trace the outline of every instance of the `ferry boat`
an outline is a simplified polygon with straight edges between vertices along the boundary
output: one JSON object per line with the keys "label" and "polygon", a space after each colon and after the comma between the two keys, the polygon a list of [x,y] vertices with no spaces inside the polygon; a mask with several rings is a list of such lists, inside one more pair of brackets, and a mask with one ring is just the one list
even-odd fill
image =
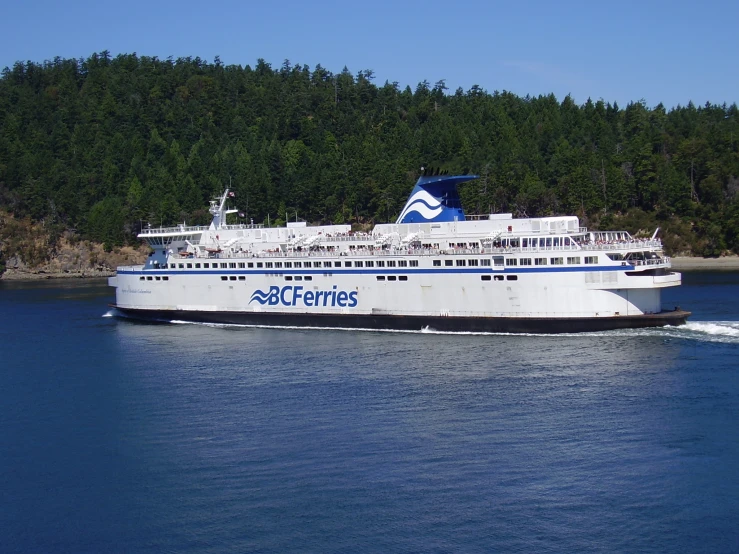
{"label": "ferry boat", "polygon": [[681,274],[673,271],[656,232],[650,239],[638,239],[623,231],[591,231],[580,226],[577,216],[514,218],[511,213],[465,216],[456,187],[477,175],[435,175],[428,172],[420,177],[395,224],[377,224],[371,232],[353,232],[350,225],[309,226],[304,222],[289,222],[280,228],[255,224],[227,224],[232,194],[228,189],[210,205],[211,225],[143,229],[139,236],[153,249],[144,265],[119,267],[108,284],[116,289],[115,309],[118,315],[157,321],[182,321],[253,325],[520,333],[584,332],[684,324],[691,314],[678,308],[667,311],[661,306],[661,289],[681,285]]}

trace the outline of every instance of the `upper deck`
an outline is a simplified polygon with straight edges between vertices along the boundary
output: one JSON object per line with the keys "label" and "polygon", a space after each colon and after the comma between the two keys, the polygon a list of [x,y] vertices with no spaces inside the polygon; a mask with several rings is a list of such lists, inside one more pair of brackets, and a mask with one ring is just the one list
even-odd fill
{"label": "upper deck", "polygon": [[[201,234],[212,229],[210,226],[188,226],[184,224],[179,225],[170,227],[148,228],[142,229],[137,236],[142,239],[146,239],[150,237],[167,237],[179,235],[194,235]],[[222,225],[218,230],[231,231],[261,229],[266,227],[262,224],[238,224],[236,225]]]}
{"label": "upper deck", "polygon": [[371,232],[353,232],[350,225],[327,225],[309,226],[304,222],[290,222],[283,226],[248,223],[227,224],[226,216],[238,210],[226,208],[227,201],[234,196],[227,189],[221,197],[211,202],[210,211],[214,218],[209,226],[189,226],[184,223],[172,226],[142,229],[138,236],[147,241],[154,251],[147,262],[146,268],[168,267],[171,262],[186,258],[210,259],[283,258],[314,256],[340,256],[457,257],[463,255],[505,256],[509,258],[521,258],[523,264],[539,265],[564,263],[558,253],[567,254],[564,259],[600,259],[608,266],[668,265],[670,260],[662,255],[662,244],[655,234],[649,239],[634,239],[627,231],[592,231],[580,226],[577,216],[555,216],[536,218],[515,218],[509,212],[465,217],[456,195],[456,185],[475,176],[450,177],[433,175],[420,179],[404,210],[404,216],[394,223],[377,224]]}

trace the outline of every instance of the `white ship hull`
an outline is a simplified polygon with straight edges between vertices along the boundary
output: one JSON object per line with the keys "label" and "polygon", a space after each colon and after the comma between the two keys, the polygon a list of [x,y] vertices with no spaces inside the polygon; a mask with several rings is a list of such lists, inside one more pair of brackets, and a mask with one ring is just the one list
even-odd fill
{"label": "white ship hull", "polygon": [[[123,314],[144,319],[322,327],[455,330],[502,332],[575,332],[684,323],[690,313],[679,310],[662,311],[661,288],[680,285],[681,275],[672,271],[658,241],[635,241],[628,236],[607,246],[579,243],[575,237],[586,237],[583,229],[573,229],[571,218],[544,222],[551,228],[542,230],[542,220],[491,219],[486,220],[441,222],[432,227],[412,223],[378,226],[379,232],[365,236],[352,235],[346,227],[258,229],[248,226],[239,230],[222,227],[196,230],[202,249],[173,229],[144,233],[156,251],[145,266],[121,267],[109,283],[116,288],[116,308]],[[224,236],[230,248],[213,248],[207,237],[215,235],[219,246]],[[289,248],[289,242],[312,246]],[[486,248],[483,236],[493,236]]]}
{"label": "white ship hull", "polygon": [[[157,319],[319,326],[419,329],[429,326],[441,330],[529,330],[573,331],[640,326],[640,320],[646,326],[684,323],[687,313],[678,311],[662,313],[660,289],[680,283],[680,274],[668,272],[662,275],[629,275],[633,269],[607,266],[582,269],[517,270],[468,269],[463,272],[425,267],[433,259],[421,257],[418,269],[361,271],[341,268],[267,273],[244,269],[177,270],[148,271],[141,267],[121,268],[111,282],[117,289],[116,307],[128,314]],[[467,255],[465,259],[491,259],[483,255]],[[313,261],[334,263],[335,259],[309,258]],[[400,257],[382,256],[386,260],[400,261]]]}

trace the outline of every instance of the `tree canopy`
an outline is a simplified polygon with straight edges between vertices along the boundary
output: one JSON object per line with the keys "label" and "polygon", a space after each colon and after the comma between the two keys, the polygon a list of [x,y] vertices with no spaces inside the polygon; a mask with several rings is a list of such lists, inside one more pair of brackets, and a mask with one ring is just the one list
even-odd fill
{"label": "tree canopy", "polygon": [[462,202],[468,213],[500,211],[529,216],[576,213],[594,225],[641,221],[664,222],[685,234],[684,240],[697,254],[716,255],[729,249],[739,253],[739,115],[736,104],[648,108],[642,100],[623,107],[600,100],[577,105],[569,96],[560,101],[553,95],[522,98],[506,91],[489,93],[476,86],[450,93],[443,80],[402,89],[395,83],[374,84],[372,70],[331,72],[318,65],[314,68],[285,61],[276,69],[260,58],[254,66],[223,65],[217,57],[213,64],[198,58],[161,59],[131,54],[112,57],[106,50],[84,59],[56,59],[42,63],[19,62],[3,71],[0,80],[0,205],[14,214],[77,230],[82,236],[114,246],[131,242],[142,224],[207,223],[207,201],[230,185],[246,218],[259,222],[297,216],[312,222],[352,223],[393,221],[401,209],[423,165],[437,165],[451,172],[475,172],[482,177],[461,187]]}

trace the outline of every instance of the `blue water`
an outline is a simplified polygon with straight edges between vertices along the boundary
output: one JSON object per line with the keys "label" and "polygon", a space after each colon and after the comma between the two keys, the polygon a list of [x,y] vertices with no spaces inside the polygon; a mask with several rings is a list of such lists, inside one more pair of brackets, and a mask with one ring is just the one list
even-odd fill
{"label": "blue water", "polygon": [[664,292],[665,306],[678,305],[695,313],[687,327],[564,336],[463,335],[142,324],[107,316],[111,293],[103,284],[69,283],[0,284],[0,552],[738,552],[739,543],[739,273],[685,273],[683,287]]}

